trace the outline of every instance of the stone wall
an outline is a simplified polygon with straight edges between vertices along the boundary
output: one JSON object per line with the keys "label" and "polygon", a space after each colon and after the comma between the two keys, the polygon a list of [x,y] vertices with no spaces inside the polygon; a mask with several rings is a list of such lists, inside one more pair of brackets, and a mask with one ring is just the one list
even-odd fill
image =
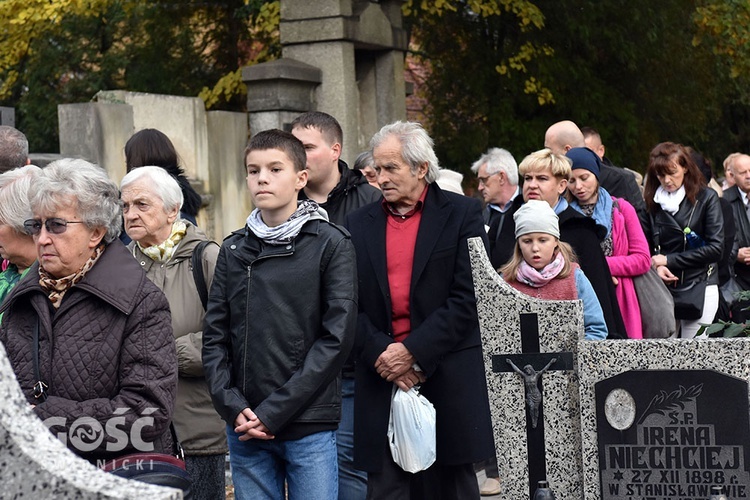
{"label": "stone wall", "polygon": [[105,168],[111,179],[118,183],[126,173],[124,151],[125,142],[136,132],[146,128],[155,128],[166,134],[173,143],[180,157],[182,166],[198,191],[207,203],[198,218],[199,225],[213,239],[220,242],[230,232],[243,226],[251,207],[245,188],[244,177],[236,175],[243,170],[244,160],[242,154],[247,141],[248,127],[246,114],[217,111],[206,112],[202,100],[197,98],[118,91],[108,91],[97,94],[97,102],[60,105],[58,109],[61,156],[80,157]]}

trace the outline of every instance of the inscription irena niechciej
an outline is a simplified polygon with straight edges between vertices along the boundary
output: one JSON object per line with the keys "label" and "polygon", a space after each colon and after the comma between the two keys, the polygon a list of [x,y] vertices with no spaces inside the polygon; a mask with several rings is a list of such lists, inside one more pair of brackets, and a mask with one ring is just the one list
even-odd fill
{"label": "inscription irena niechciej", "polygon": [[[692,378],[667,388],[665,384],[650,384],[651,396],[647,399],[647,386],[616,387],[609,390],[603,406],[604,422],[599,418],[600,447],[600,474],[603,500],[695,500],[709,498],[712,486],[719,486],[728,498],[747,498],[750,493],[750,472],[746,469],[747,427],[747,390],[745,384],[744,401],[745,418],[731,420],[734,424],[717,420],[722,414],[706,406],[714,404],[716,394],[708,395],[704,383]],[[745,428],[725,429],[727,424],[740,426]]]}

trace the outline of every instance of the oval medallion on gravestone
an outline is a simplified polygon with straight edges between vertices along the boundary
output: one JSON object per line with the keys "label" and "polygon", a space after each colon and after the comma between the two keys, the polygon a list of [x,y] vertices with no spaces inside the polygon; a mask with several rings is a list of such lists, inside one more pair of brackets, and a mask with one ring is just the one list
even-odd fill
{"label": "oval medallion on gravestone", "polygon": [[636,406],[635,401],[631,394],[626,390],[618,388],[611,391],[606,397],[604,410],[607,421],[612,427],[618,430],[625,430],[631,427],[635,419],[636,411]]}

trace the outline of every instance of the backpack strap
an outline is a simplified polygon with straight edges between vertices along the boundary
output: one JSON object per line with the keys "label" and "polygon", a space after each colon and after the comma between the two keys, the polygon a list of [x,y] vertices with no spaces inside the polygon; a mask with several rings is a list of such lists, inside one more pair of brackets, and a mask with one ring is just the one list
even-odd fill
{"label": "backpack strap", "polygon": [[195,248],[191,257],[191,264],[194,281],[204,309],[206,311],[208,299],[208,288],[203,271],[202,260],[203,254],[206,247],[214,242],[210,240],[206,240],[200,242]]}

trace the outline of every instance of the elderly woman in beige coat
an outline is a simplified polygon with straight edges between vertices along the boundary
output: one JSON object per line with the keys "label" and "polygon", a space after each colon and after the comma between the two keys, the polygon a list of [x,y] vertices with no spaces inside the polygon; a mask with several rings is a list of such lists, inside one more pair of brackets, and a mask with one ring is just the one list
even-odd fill
{"label": "elderly woman in beige coat", "polygon": [[[201,242],[208,241],[206,236],[190,222],[179,218],[179,212],[184,198],[177,181],[162,168],[148,166],[134,169],[124,177],[121,183],[121,193],[125,230],[133,241],[127,246],[147,275],[166,294],[172,313],[172,324],[177,348],[179,375],[177,398],[173,419],[177,435],[185,451],[187,469],[193,482],[192,494],[195,499],[215,499],[224,497],[224,460],[227,449],[224,425],[212,404],[204,376],[201,356],[204,309],[192,268],[193,255]],[[205,281],[203,292],[210,286],[219,249],[214,243],[202,247],[197,255]]]}

